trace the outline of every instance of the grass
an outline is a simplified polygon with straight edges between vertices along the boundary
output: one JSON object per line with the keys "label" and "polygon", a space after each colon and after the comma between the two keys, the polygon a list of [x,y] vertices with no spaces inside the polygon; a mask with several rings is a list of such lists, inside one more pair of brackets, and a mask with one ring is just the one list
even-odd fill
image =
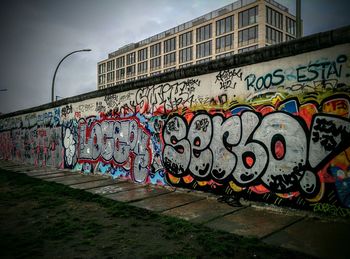
{"label": "grass", "polygon": [[267,245],[256,239],[245,238],[224,232],[212,230],[204,226],[165,216],[86,192],[81,190],[73,189],[63,185],[32,178],[26,175],[0,170],[0,240],[0,250],[4,258],[33,258],[40,257],[53,258],[57,257],[70,258],[78,257],[87,258],[208,258],[216,257],[229,258],[286,258],[306,258],[303,254]]}

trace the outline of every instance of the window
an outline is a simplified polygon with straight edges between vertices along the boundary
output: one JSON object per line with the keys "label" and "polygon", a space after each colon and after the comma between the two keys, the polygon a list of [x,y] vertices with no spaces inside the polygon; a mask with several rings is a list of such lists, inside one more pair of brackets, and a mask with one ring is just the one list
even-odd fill
{"label": "window", "polygon": [[104,74],[102,75],[100,75],[99,78],[99,84],[104,84],[105,83],[106,75]]}
{"label": "window", "polygon": [[290,41],[295,39],[296,38],[288,35],[286,35],[286,41]]}
{"label": "window", "polygon": [[150,67],[151,71],[159,69],[161,66],[161,58],[159,57],[157,58],[151,59],[150,62]]}
{"label": "window", "polygon": [[116,59],[116,68],[120,68],[125,66],[125,56],[123,56]]}
{"label": "window", "polygon": [[192,60],[192,47],[188,47],[190,48],[183,49],[179,51],[179,63],[182,63]]}
{"label": "window", "polygon": [[241,53],[257,49],[258,47],[258,45],[253,45],[255,46],[252,46],[244,48],[238,50],[238,53]]}
{"label": "window", "polygon": [[201,44],[198,44],[196,47],[196,59],[208,56],[212,54],[212,50],[211,41],[208,41]]}
{"label": "window", "polygon": [[176,52],[172,52],[172,53],[165,55],[164,56],[164,67],[167,67],[175,64],[176,60]]}
{"label": "window", "polygon": [[107,72],[111,71],[115,69],[115,60],[114,59],[107,62]]}
{"label": "window", "polygon": [[135,74],[135,69],[136,69],[135,65],[131,65],[133,66],[128,66],[126,69],[127,78],[128,77],[136,75]]}
{"label": "window", "polygon": [[169,39],[164,41],[164,53],[166,53],[172,51],[176,49],[176,37]]}
{"label": "window", "polygon": [[154,76],[160,74],[162,72],[158,71],[156,72],[154,72],[150,74],[150,76]]}
{"label": "window", "polygon": [[107,73],[107,83],[112,82],[110,81],[114,81],[114,74],[115,76],[114,72],[115,71]]}
{"label": "window", "polygon": [[239,13],[239,28],[240,28],[253,24],[257,22],[258,10],[258,6],[257,6],[255,7],[254,7]]}
{"label": "window", "polygon": [[229,34],[229,35],[224,36],[216,39],[216,53],[228,50],[233,48],[233,34]]}
{"label": "window", "polygon": [[138,79],[142,79],[147,77],[147,75],[142,75],[137,77]]}
{"label": "window", "polygon": [[180,67],[178,68],[184,68],[192,65],[192,62],[188,63],[178,66]]}
{"label": "window", "polygon": [[100,64],[98,67],[98,73],[101,74],[105,73],[106,71],[106,63],[102,63],[104,64]]}
{"label": "window", "polygon": [[226,53],[219,55],[217,55],[216,58],[217,59],[230,56],[233,55],[234,55],[234,51]]}
{"label": "window", "polygon": [[207,58],[205,59],[201,59],[203,60],[196,61],[196,65],[197,64],[205,63],[211,61],[211,58]]}
{"label": "window", "polygon": [[138,60],[139,62],[142,61],[146,60],[148,57],[148,48],[145,48],[138,51]]}
{"label": "window", "polygon": [[266,10],[266,22],[271,25],[280,29],[283,29],[283,15],[280,13],[271,8],[267,7]]}
{"label": "window", "polygon": [[170,67],[172,68],[164,69],[164,72],[167,72],[176,70],[176,67]]}
{"label": "window", "polygon": [[115,84],[119,85],[117,84],[123,84],[124,82],[124,80],[120,80],[122,81],[119,81]]}
{"label": "window", "polygon": [[182,48],[188,46],[192,44],[192,31],[185,33],[180,35],[179,38],[179,44],[180,46],[178,47]]}
{"label": "window", "polygon": [[287,17],[286,18],[286,29],[287,33],[294,35],[296,35],[296,21]]}
{"label": "window", "polygon": [[126,55],[126,61],[127,59],[126,63],[127,65],[134,64],[136,60],[135,59],[135,52],[133,52],[131,53]]}
{"label": "window", "polygon": [[133,81],[137,78],[134,77],[132,78],[130,78],[125,81],[127,82]]}
{"label": "window", "polygon": [[148,68],[148,63],[146,60],[145,62],[139,63],[138,66],[138,73],[146,73]]}
{"label": "window", "polygon": [[266,37],[267,43],[274,44],[282,42],[282,32],[279,31],[271,28],[272,27],[266,26]]}
{"label": "window", "polygon": [[238,44],[239,46],[243,46],[248,45],[252,43],[256,43],[258,39],[258,26],[255,26],[253,27],[239,31],[238,40]]}
{"label": "window", "polygon": [[160,55],[161,51],[161,43],[156,43],[158,44],[155,44],[151,46],[150,47],[150,56],[151,58],[156,56]]}
{"label": "window", "polygon": [[216,36],[232,31],[233,31],[234,27],[234,15],[227,17],[223,19],[216,21]]}
{"label": "window", "polygon": [[211,38],[212,33],[211,24],[209,24],[204,26],[203,26],[197,29],[196,32],[196,41],[199,42],[206,40],[210,38]]}
{"label": "window", "polygon": [[117,80],[121,79],[125,77],[125,68],[123,68],[116,71],[116,78]]}

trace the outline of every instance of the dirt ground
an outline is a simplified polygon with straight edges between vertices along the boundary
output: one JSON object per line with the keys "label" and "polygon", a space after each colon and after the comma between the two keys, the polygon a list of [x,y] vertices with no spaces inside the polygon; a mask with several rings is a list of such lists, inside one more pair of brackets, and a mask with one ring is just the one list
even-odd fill
{"label": "dirt ground", "polygon": [[31,178],[25,175],[0,170],[0,258],[185,258],[306,258],[306,255],[279,248],[268,246],[256,239],[247,239],[223,232],[215,231],[200,225],[192,224],[185,221],[156,214],[79,190],[74,190],[65,186]]}

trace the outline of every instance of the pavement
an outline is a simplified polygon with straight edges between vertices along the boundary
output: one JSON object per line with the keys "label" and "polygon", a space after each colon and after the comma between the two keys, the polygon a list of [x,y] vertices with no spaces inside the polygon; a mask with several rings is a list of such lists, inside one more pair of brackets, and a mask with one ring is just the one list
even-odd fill
{"label": "pavement", "polygon": [[131,205],[173,217],[181,218],[188,221],[206,226],[210,228],[225,231],[245,237],[255,237],[268,244],[294,250],[320,258],[350,258],[350,252],[347,246],[350,242],[350,221],[346,219],[325,217],[309,212],[270,206],[265,204],[242,202],[243,207],[235,207],[217,201],[218,196],[212,194],[176,188],[151,185],[145,185],[99,175],[84,175],[77,172],[47,167],[43,168],[38,168],[31,165],[16,164],[9,161],[0,160],[0,168],[24,174],[47,181],[59,183],[78,189],[97,194],[116,201],[125,202]]}

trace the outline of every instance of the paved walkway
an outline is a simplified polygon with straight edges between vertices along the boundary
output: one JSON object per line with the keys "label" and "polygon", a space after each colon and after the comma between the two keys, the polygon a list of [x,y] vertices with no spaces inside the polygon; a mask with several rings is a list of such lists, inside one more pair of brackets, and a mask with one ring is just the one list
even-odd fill
{"label": "paved walkway", "polygon": [[184,219],[196,223],[202,224],[209,227],[248,237],[255,237],[269,244],[296,250],[310,255],[322,258],[350,258],[350,252],[348,247],[350,240],[350,221],[317,217],[310,213],[285,209],[278,209],[269,206],[246,204],[242,207],[233,207],[217,201],[215,196],[211,194],[173,188],[168,188],[149,185],[142,185],[123,180],[115,180],[103,176],[93,175],[89,176],[66,170],[47,168],[38,168],[28,165],[20,165],[7,161],[0,161],[0,168],[26,174],[32,177],[63,184],[78,189],[101,195],[110,199],[128,203],[133,206],[139,207],[167,215]]}

